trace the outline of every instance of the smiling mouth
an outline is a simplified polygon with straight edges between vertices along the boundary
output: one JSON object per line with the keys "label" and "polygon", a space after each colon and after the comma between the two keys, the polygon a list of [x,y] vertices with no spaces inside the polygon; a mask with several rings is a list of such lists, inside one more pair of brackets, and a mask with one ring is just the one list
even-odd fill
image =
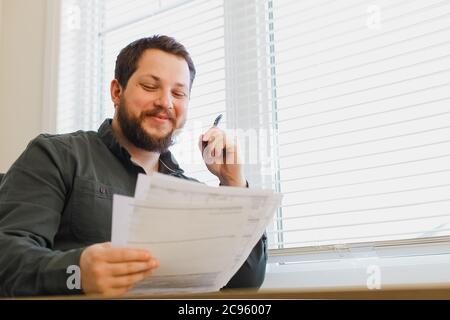
{"label": "smiling mouth", "polygon": [[172,122],[170,117],[163,115],[153,115],[155,116],[150,116],[148,117],[157,123],[163,123]]}

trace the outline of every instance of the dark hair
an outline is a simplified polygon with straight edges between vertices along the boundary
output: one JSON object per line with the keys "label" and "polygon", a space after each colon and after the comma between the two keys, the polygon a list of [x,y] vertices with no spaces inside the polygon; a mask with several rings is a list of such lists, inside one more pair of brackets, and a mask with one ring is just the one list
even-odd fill
{"label": "dark hair", "polygon": [[137,68],[137,64],[144,51],[148,49],[158,49],[171,54],[184,58],[188,65],[190,73],[190,89],[192,86],[196,72],[193,62],[188,52],[185,47],[174,39],[174,38],[163,35],[155,35],[150,37],[139,39],[131,43],[121,50],[117,58],[115,68],[115,78],[124,89],[125,89],[129,79],[136,70]]}

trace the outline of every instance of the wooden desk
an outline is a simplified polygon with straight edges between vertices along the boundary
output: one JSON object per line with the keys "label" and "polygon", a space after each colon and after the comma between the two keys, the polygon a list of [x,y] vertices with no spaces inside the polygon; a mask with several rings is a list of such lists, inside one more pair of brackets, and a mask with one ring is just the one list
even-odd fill
{"label": "wooden desk", "polygon": [[[366,288],[345,288],[341,289],[333,288],[309,289],[286,289],[274,290],[266,289],[257,291],[245,290],[232,290],[224,292],[199,294],[179,295],[167,295],[166,298],[171,299],[355,299],[359,300],[376,299],[385,299],[389,300],[396,299],[439,299],[450,300],[450,288],[448,285],[440,287],[422,287],[418,286],[404,287],[394,287],[377,290],[369,290]],[[131,298],[159,299],[164,297],[164,295],[155,296],[147,295],[148,296],[130,297]]]}
{"label": "wooden desk", "polygon": [[[213,293],[189,294],[153,295],[131,295],[118,298],[121,299],[223,299],[327,299],[350,300],[400,300],[398,299],[413,300],[417,299],[424,300],[450,300],[450,284],[438,285],[432,287],[415,285],[398,287],[386,287],[379,290],[376,289],[372,290],[362,287],[331,288],[309,289],[262,289],[258,291],[250,290],[230,290]],[[69,296],[47,297],[32,297],[27,299],[67,299],[71,300],[96,299],[104,299],[103,297],[93,295],[89,296]]]}

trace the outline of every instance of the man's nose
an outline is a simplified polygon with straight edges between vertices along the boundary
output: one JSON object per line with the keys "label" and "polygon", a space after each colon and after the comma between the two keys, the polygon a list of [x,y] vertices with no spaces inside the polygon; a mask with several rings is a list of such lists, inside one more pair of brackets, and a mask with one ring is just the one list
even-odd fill
{"label": "man's nose", "polygon": [[172,109],[173,107],[173,103],[172,96],[170,92],[160,91],[158,98],[155,100],[155,104],[158,106],[169,109]]}

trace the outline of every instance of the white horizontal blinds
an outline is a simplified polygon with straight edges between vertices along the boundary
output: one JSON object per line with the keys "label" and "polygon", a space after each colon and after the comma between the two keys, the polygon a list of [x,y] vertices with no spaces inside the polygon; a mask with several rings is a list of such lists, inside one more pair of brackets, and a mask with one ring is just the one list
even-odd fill
{"label": "white horizontal blinds", "polygon": [[239,139],[240,153],[241,159],[244,164],[245,175],[252,187],[272,187],[273,174],[270,158],[270,124],[272,103],[269,98],[270,94],[270,70],[266,66],[271,62],[268,54],[269,46],[267,16],[267,1],[253,0],[255,1],[226,0],[225,5],[225,15],[226,19],[225,28],[226,66],[226,95],[227,111],[229,120],[228,127],[231,131],[230,136],[236,134]]}
{"label": "white horizontal blinds", "polygon": [[[103,42],[102,75],[102,92],[109,93],[109,84],[114,75],[115,60],[120,50],[134,40],[156,34],[164,34],[174,37],[185,46],[191,55],[197,70],[197,76],[194,82],[188,114],[188,118],[184,131],[178,138],[177,143],[171,150],[187,174],[207,183],[217,185],[218,181],[206,168],[202,161],[200,152],[197,145],[199,135],[211,126],[216,116],[220,113],[224,113],[224,117],[221,122],[221,126],[226,126],[227,118],[225,100],[225,67],[224,36],[224,16],[223,1],[214,0],[210,1],[142,1],[117,0],[115,1],[105,1],[105,29],[100,33]],[[111,117],[114,110],[109,95],[105,94],[101,102],[105,107],[105,115]]]}
{"label": "white horizontal blinds", "polygon": [[99,78],[99,48],[98,33],[100,22],[101,1],[96,0],[90,1],[62,0],[61,5],[60,43],[57,106],[57,132],[61,133],[84,129],[94,129],[92,125],[101,117],[100,108],[98,78]]}
{"label": "white horizontal blinds", "polygon": [[124,27],[142,18],[148,18],[149,14],[157,14],[162,9],[166,9],[187,1],[177,0],[130,0],[126,1],[122,0],[105,0],[105,19],[104,26],[105,30]]}
{"label": "white horizontal blinds", "polygon": [[271,234],[272,247],[303,247],[332,244],[442,236],[450,235],[450,2],[434,0],[336,1],[303,1],[273,0],[273,15],[276,80],[274,91],[278,111],[279,179],[274,182],[284,194],[281,218],[274,223],[280,230]]}

